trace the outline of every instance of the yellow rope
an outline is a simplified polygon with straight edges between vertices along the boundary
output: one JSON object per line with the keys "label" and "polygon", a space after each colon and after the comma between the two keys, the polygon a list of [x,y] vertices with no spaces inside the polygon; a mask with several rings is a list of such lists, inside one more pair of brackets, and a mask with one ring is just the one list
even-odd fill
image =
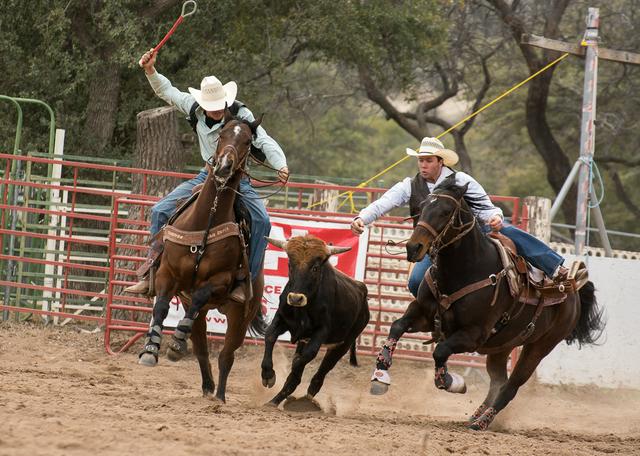
{"label": "yellow rope", "polygon": [[[562,60],[570,54],[566,53],[561,56],[524,80],[509,89],[493,100],[469,115],[437,136],[438,139],[453,130],[468,120],[474,117],[534,78]],[[347,199],[340,204],[338,208],[342,207],[347,201],[350,201],[351,209],[352,213],[355,213],[355,205],[353,199],[353,191],[345,191],[335,196],[319,202],[312,204],[309,209],[321,204],[328,202],[346,195],[348,195]],[[356,188],[362,188],[366,186],[372,181],[389,171],[410,157],[409,155],[405,155],[404,157],[386,168],[369,179],[357,185]]]}

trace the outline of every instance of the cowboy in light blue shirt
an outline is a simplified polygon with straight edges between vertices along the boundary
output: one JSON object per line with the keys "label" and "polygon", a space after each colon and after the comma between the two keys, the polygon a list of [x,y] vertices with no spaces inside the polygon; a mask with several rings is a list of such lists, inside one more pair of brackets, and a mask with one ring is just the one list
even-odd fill
{"label": "cowboy in light blue shirt", "polygon": [[[451,168],[458,162],[458,155],[453,151],[445,148],[437,138],[424,137],[419,150],[407,149],[407,154],[417,157],[419,171],[414,178],[407,178],[396,184],[378,199],[362,210],[352,222],[351,227],[352,232],[357,235],[362,233],[365,226],[373,222],[395,208],[409,204],[412,217],[416,218],[421,212],[420,204],[440,183],[454,172]],[[499,231],[514,242],[520,254],[534,266],[543,271],[549,276],[561,280],[568,272],[562,265],[564,259],[545,244],[533,236],[513,226],[504,224],[502,210],[494,205],[481,185],[471,176],[462,172],[456,172],[455,177],[457,186],[469,185],[463,198],[474,203],[470,205],[471,210],[487,231],[492,230]],[[408,284],[409,291],[415,296],[426,271],[432,263],[428,255],[416,265],[411,272]]]}
{"label": "cowboy in light blue shirt", "polygon": [[[231,107],[236,99],[237,89],[236,83],[231,81],[223,85],[215,76],[208,76],[202,80],[200,90],[189,87],[189,92],[183,92],[173,86],[167,78],[156,71],[155,66],[157,54],[152,49],[142,56],[139,63],[156,95],[188,116],[193,105],[197,101],[195,130],[197,134],[202,158],[205,163],[215,154],[219,138],[219,133],[224,124],[224,107]],[[240,182],[239,197],[251,214],[251,233],[249,267],[253,281],[262,269],[265,251],[267,243],[265,237],[269,234],[271,226],[265,206],[251,185],[248,178],[244,177]],[[197,176],[181,184],[152,207],[150,232],[152,240],[176,210],[178,201],[191,195],[193,188],[206,180],[207,172],[203,167]],[[272,167],[278,170],[278,177],[283,182],[287,181],[289,173],[285,156],[280,146],[268,135],[263,127],[259,126],[252,144],[264,153],[267,161]],[[149,280],[143,277],[138,283],[124,290],[131,293],[148,293]],[[254,120],[252,112],[242,104],[237,113],[237,117],[250,122]],[[245,292],[243,286],[237,286],[231,293],[230,297],[244,303]]]}

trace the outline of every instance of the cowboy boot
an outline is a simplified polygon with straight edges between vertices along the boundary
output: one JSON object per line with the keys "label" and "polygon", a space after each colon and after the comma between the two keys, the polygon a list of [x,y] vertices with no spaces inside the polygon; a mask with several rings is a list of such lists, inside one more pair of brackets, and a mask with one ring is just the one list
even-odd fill
{"label": "cowboy boot", "polygon": [[252,299],[252,285],[251,280],[236,280],[234,287],[230,293],[229,298],[234,301],[244,304],[247,299]]}
{"label": "cowboy boot", "polygon": [[163,248],[163,243],[155,239],[154,238],[147,253],[147,257],[144,263],[140,266],[136,272],[140,280],[137,283],[126,288],[123,291],[127,293],[138,294],[147,294],[149,291],[149,271],[162,252]]}

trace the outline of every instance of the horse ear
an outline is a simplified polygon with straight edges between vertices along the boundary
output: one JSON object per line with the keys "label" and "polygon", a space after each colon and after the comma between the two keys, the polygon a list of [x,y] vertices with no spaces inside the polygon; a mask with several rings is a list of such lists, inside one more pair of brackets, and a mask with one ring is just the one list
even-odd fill
{"label": "horse ear", "polygon": [[462,195],[466,194],[467,190],[469,186],[470,182],[467,182],[466,184],[461,187]]}
{"label": "horse ear", "polygon": [[227,123],[234,119],[234,117],[229,108],[227,105],[228,104],[225,104],[224,113],[224,123]]}
{"label": "horse ear", "polygon": [[263,119],[264,115],[264,113],[262,113],[259,117],[252,122],[249,122],[249,125],[252,133],[255,137],[257,130],[258,126],[260,125]]}

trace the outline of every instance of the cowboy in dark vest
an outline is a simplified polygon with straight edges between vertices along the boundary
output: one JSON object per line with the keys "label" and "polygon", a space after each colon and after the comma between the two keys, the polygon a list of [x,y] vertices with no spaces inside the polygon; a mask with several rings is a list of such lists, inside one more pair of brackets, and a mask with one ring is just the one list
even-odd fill
{"label": "cowboy in dark vest", "polygon": [[[438,185],[447,177],[455,173],[456,184],[462,186],[469,184],[464,197],[476,217],[486,231],[493,230],[502,233],[514,242],[520,254],[535,267],[540,269],[555,280],[560,281],[566,277],[568,271],[562,264],[564,259],[545,244],[533,236],[513,226],[504,224],[502,210],[494,205],[481,185],[471,176],[463,172],[456,172],[452,168],[458,161],[457,153],[444,147],[437,138],[424,137],[418,150],[406,149],[408,155],[417,157],[419,171],[414,178],[406,178],[392,187],[377,200],[362,210],[352,222],[351,229],[354,234],[359,235],[364,231],[365,226],[373,222],[395,208],[409,203],[410,212],[415,226],[422,209],[421,204],[434,189]],[[418,288],[432,261],[427,254],[423,260],[414,265],[409,278],[408,287],[413,296],[417,296]]]}
{"label": "cowboy in dark vest", "polygon": [[[186,115],[191,117],[192,126],[197,135],[202,158],[205,163],[215,154],[221,129],[224,124],[224,108],[235,106],[237,110],[236,117],[251,122],[255,120],[253,114],[246,106],[236,101],[237,87],[236,83],[231,81],[223,85],[215,76],[207,76],[201,81],[200,90],[189,87],[189,93],[181,91],[174,87],[168,79],[156,71],[155,66],[157,54],[150,50],[142,56],[139,63],[156,95]],[[271,226],[264,204],[251,185],[248,177],[243,177],[239,187],[240,197],[251,216],[251,232],[249,266],[253,282],[262,268],[267,241],[265,237],[269,235]],[[189,197],[194,187],[204,182],[207,176],[206,168],[202,168],[197,176],[181,184],[152,207],[150,232],[152,240],[175,212],[178,201]],[[279,144],[267,134],[263,127],[259,125],[252,145],[261,151],[269,164],[278,171],[278,178],[286,183],[289,173],[285,156]],[[131,293],[148,293],[149,279],[143,276],[138,283],[124,290]],[[240,302],[245,301],[245,290],[240,282],[231,293],[230,297]],[[159,247],[152,245],[150,253]]]}

